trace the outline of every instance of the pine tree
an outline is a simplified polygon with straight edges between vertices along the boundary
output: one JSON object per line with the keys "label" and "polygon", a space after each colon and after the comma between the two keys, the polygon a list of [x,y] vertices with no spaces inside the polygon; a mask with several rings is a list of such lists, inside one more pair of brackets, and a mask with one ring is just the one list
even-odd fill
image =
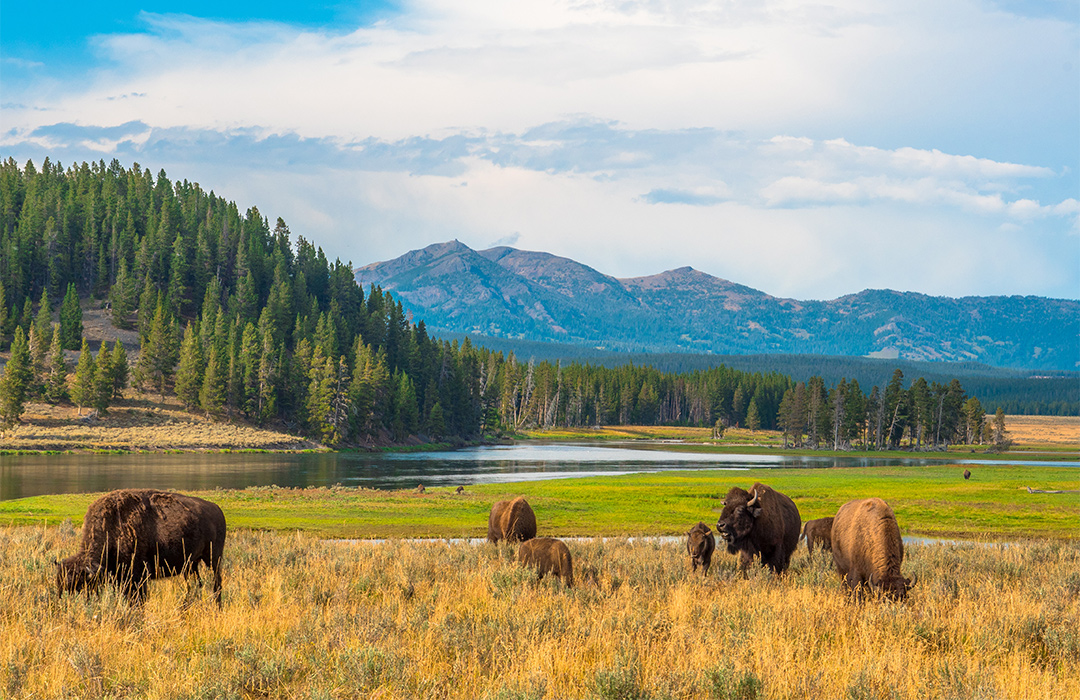
{"label": "pine tree", "polygon": [[750,402],[747,408],[746,421],[746,425],[751,432],[758,430],[761,426],[761,419],[759,413],[756,396],[751,398]]}
{"label": "pine tree", "polygon": [[101,414],[105,414],[112,401],[113,389],[113,383],[111,374],[112,360],[107,344],[103,342],[95,362],[95,370],[91,405]]}
{"label": "pine tree", "polygon": [[95,363],[87,341],[83,339],[80,354],[74,377],[69,392],[73,402],[78,406],[78,414],[82,416],[82,410],[84,406],[92,405],[94,400],[95,376]]}
{"label": "pine tree", "polygon": [[272,328],[268,327],[263,331],[261,354],[258,371],[258,391],[257,420],[260,424],[264,423],[276,414],[277,408],[277,394],[276,387],[278,379],[278,369],[281,365],[279,357],[281,353],[276,350],[274,340]]}
{"label": "pine tree", "polygon": [[[52,324],[52,310],[47,288],[43,288],[39,303],[39,309],[34,321],[33,326],[37,331],[39,338],[51,338]],[[28,329],[28,337],[31,329]]]}
{"label": "pine tree", "polygon": [[31,380],[31,374],[28,339],[20,326],[16,331],[11,345],[10,358],[4,368],[4,372],[0,379],[0,426],[5,431],[10,430],[19,420],[24,410],[28,387]]}
{"label": "pine tree", "polygon": [[6,291],[2,279],[0,279],[0,335],[5,335],[8,331],[7,326],[10,319],[9,312],[7,305]]}
{"label": "pine tree", "polygon": [[126,350],[118,338],[114,343],[111,355],[112,359],[112,365],[110,373],[113,385],[113,399],[123,398],[123,389],[127,386],[129,374],[129,365]]}
{"label": "pine tree", "polygon": [[1008,436],[1006,428],[1004,410],[999,406],[995,413],[995,417],[993,423],[993,438],[995,451],[1007,451],[1011,446],[1013,441]]}
{"label": "pine tree", "polygon": [[445,421],[442,406],[437,400],[432,407],[428,419],[427,430],[429,437],[435,440],[441,439],[445,434]]}
{"label": "pine tree", "polygon": [[218,349],[211,345],[199,397],[199,404],[207,415],[220,415],[226,401],[226,374],[221,365]]}
{"label": "pine tree", "polygon": [[57,324],[53,329],[52,339],[46,365],[47,373],[45,384],[44,397],[47,402],[55,405],[67,399],[67,376],[69,371],[60,337],[60,330]]}
{"label": "pine tree", "polygon": [[239,405],[246,416],[253,417],[258,414],[260,389],[259,375],[262,344],[261,339],[255,326],[251,321],[245,325],[240,342],[240,360],[242,380],[242,400]]}
{"label": "pine tree", "polygon": [[27,397],[33,398],[43,397],[45,378],[46,344],[48,336],[42,336],[39,332],[37,323],[31,326],[28,339],[30,356],[31,380],[27,390]]}
{"label": "pine tree", "polygon": [[24,335],[28,335],[30,327],[33,322],[33,315],[32,302],[29,296],[25,297],[25,298],[18,324],[24,331]]}
{"label": "pine tree", "polygon": [[188,410],[192,410],[200,405],[200,394],[203,382],[204,364],[200,338],[190,321],[185,329],[183,340],[180,351],[179,364],[176,371],[175,390],[177,396]]}
{"label": "pine tree", "polygon": [[129,329],[133,327],[131,316],[136,307],[136,296],[135,281],[129,272],[126,259],[121,259],[119,272],[109,294],[111,319],[114,326],[123,329]]}
{"label": "pine tree", "polygon": [[65,349],[74,350],[79,348],[83,335],[82,312],[74,283],[69,283],[67,292],[61,306],[60,315],[61,341]]}
{"label": "pine tree", "polygon": [[143,344],[137,366],[137,373],[139,381],[157,388],[163,400],[165,394],[166,384],[173,374],[177,363],[177,347],[174,322],[166,312],[164,304],[159,301],[150,329],[149,336]]}
{"label": "pine tree", "polygon": [[305,409],[305,421],[308,429],[324,442],[328,442],[333,435],[332,412],[334,377],[334,365],[331,359],[324,357],[321,347],[316,346],[312,355]]}

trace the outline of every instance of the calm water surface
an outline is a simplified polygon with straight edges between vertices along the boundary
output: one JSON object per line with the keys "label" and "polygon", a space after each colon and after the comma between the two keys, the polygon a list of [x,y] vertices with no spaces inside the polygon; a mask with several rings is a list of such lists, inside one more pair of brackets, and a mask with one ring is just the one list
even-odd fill
{"label": "calm water surface", "polygon": [[[0,501],[44,494],[94,492],[141,487],[186,490],[276,485],[294,487],[341,485],[386,489],[413,488],[419,483],[431,486],[507,482],[675,470],[735,470],[766,467],[843,467],[938,464],[942,462],[922,459],[885,459],[714,454],[673,451],[657,444],[527,444],[475,447],[452,451],[399,454],[185,454],[0,456]],[[957,464],[1026,464],[1022,461],[955,460]],[[1045,466],[1078,466],[1077,462],[1038,462]]]}

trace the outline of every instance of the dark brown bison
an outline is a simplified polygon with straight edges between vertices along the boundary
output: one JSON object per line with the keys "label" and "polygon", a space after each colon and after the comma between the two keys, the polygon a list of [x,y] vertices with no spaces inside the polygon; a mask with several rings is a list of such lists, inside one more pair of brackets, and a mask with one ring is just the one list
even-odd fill
{"label": "dark brown bison", "polygon": [[226,521],[220,508],[211,502],[175,493],[146,489],[128,489],[110,492],[91,504],[84,519],[79,553],[57,563],[56,581],[59,593],[94,589],[104,581],[113,581],[131,602],[137,604],[144,601],[148,580],[156,578],[193,574],[201,588],[198,566],[204,562],[213,573],[213,599],[221,606],[221,560],[226,534]]}
{"label": "dark brown bison", "polygon": [[464,491],[464,487],[459,485],[456,489],[456,494],[462,494]]}
{"label": "dark brown bison", "polygon": [[808,553],[811,559],[813,554],[815,544],[819,545],[819,549],[830,552],[832,548],[831,533],[834,518],[830,517],[807,521],[804,526],[803,532],[799,539],[805,538],[807,542]]}
{"label": "dark brown bison", "polygon": [[488,540],[493,543],[504,539],[510,541],[526,541],[535,537],[537,530],[535,515],[528,503],[523,497],[517,497],[509,501],[500,501],[494,504],[489,515],[488,534]]}
{"label": "dark brown bison", "polygon": [[715,538],[709,527],[704,522],[699,522],[687,532],[687,550],[691,559],[692,571],[696,571],[700,564],[703,568],[703,575],[707,576],[711,564],[711,560],[715,547]]}
{"label": "dark brown bison", "polygon": [[903,544],[895,515],[887,503],[878,498],[849,501],[840,508],[835,517],[832,528],[833,559],[838,573],[849,589],[856,591],[863,587],[875,588],[897,600],[905,599],[913,581],[902,576]]}
{"label": "dark brown bison", "polygon": [[560,578],[567,587],[573,585],[573,569],[571,555],[565,543],[557,539],[544,537],[531,539],[523,543],[519,549],[517,557],[519,564],[536,568],[539,578],[543,578],[545,574],[550,573]]}
{"label": "dark brown bison", "polygon": [[768,567],[778,574],[784,572],[788,567],[791,556],[797,546],[800,534],[801,519],[797,508],[791,499],[763,484],[755,483],[750,492],[737,487],[730,489],[723,502],[724,507],[717,524],[718,535],[725,540],[729,554],[740,554],[740,569],[745,577],[753,556],[760,555],[761,565]]}
{"label": "dark brown bison", "polygon": [[963,476],[965,480],[971,479],[970,478],[971,474],[970,470],[966,469],[965,469],[963,473]]}

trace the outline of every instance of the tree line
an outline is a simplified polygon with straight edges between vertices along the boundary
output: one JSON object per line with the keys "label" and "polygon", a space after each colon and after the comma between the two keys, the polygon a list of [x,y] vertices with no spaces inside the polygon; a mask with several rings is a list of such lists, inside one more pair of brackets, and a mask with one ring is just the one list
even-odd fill
{"label": "tree line", "polygon": [[[819,377],[798,384],[778,372],[750,372],[721,367],[678,373],[632,364],[609,368],[584,363],[528,362],[474,345],[467,339],[450,342],[429,336],[423,320],[414,322],[398,300],[374,286],[365,293],[355,282],[350,264],[328,260],[322,250],[301,236],[294,238],[280,217],[272,226],[255,206],[246,211],[187,180],[172,182],[165,173],[100,161],[64,168],[47,160],[21,167],[10,157],[0,167],[0,336],[10,340],[11,356],[0,387],[0,420],[13,425],[23,409],[16,399],[71,402],[105,411],[129,379],[149,392],[174,395],[190,410],[229,419],[238,417],[307,434],[329,445],[475,438],[533,427],[662,424],[782,429],[796,445],[896,447],[905,434],[918,445],[934,446],[974,438],[976,412],[956,380],[946,387],[916,382],[904,390],[900,372],[885,389],[864,395],[857,382],[843,380],[829,390]],[[80,298],[106,305],[113,325],[138,332],[138,354],[129,370],[126,352],[119,343],[93,357],[82,336]],[[64,350],[81,350],[75,372],[61,389],[59,376],[68,374]],[[55,324],[52,303],[64,293]]]}

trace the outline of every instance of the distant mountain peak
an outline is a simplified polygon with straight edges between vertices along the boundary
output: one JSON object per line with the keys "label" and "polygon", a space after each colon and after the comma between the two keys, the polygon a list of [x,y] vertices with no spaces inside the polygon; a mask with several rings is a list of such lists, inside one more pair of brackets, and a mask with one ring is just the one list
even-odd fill
{"label": "distant mountain peak", "polygon": [[634,352],[683,352],[725,354],[777,353],[896,357],[915,360],[976,361],[1001,367],[1076,370],[1080,365],[1080,301],[1026,297],[966,297],[959,299],[888,290],[866,290],[826,301],[785,299],[685,266],[648,276],[617,279],[571,259],[547,253],[499,246],[477,252],[455,239],[414,250],[395,259],[359,267],[354,273],[360,285],[376,284],[391,292],[431,329],[527,340],[564,342]]}

